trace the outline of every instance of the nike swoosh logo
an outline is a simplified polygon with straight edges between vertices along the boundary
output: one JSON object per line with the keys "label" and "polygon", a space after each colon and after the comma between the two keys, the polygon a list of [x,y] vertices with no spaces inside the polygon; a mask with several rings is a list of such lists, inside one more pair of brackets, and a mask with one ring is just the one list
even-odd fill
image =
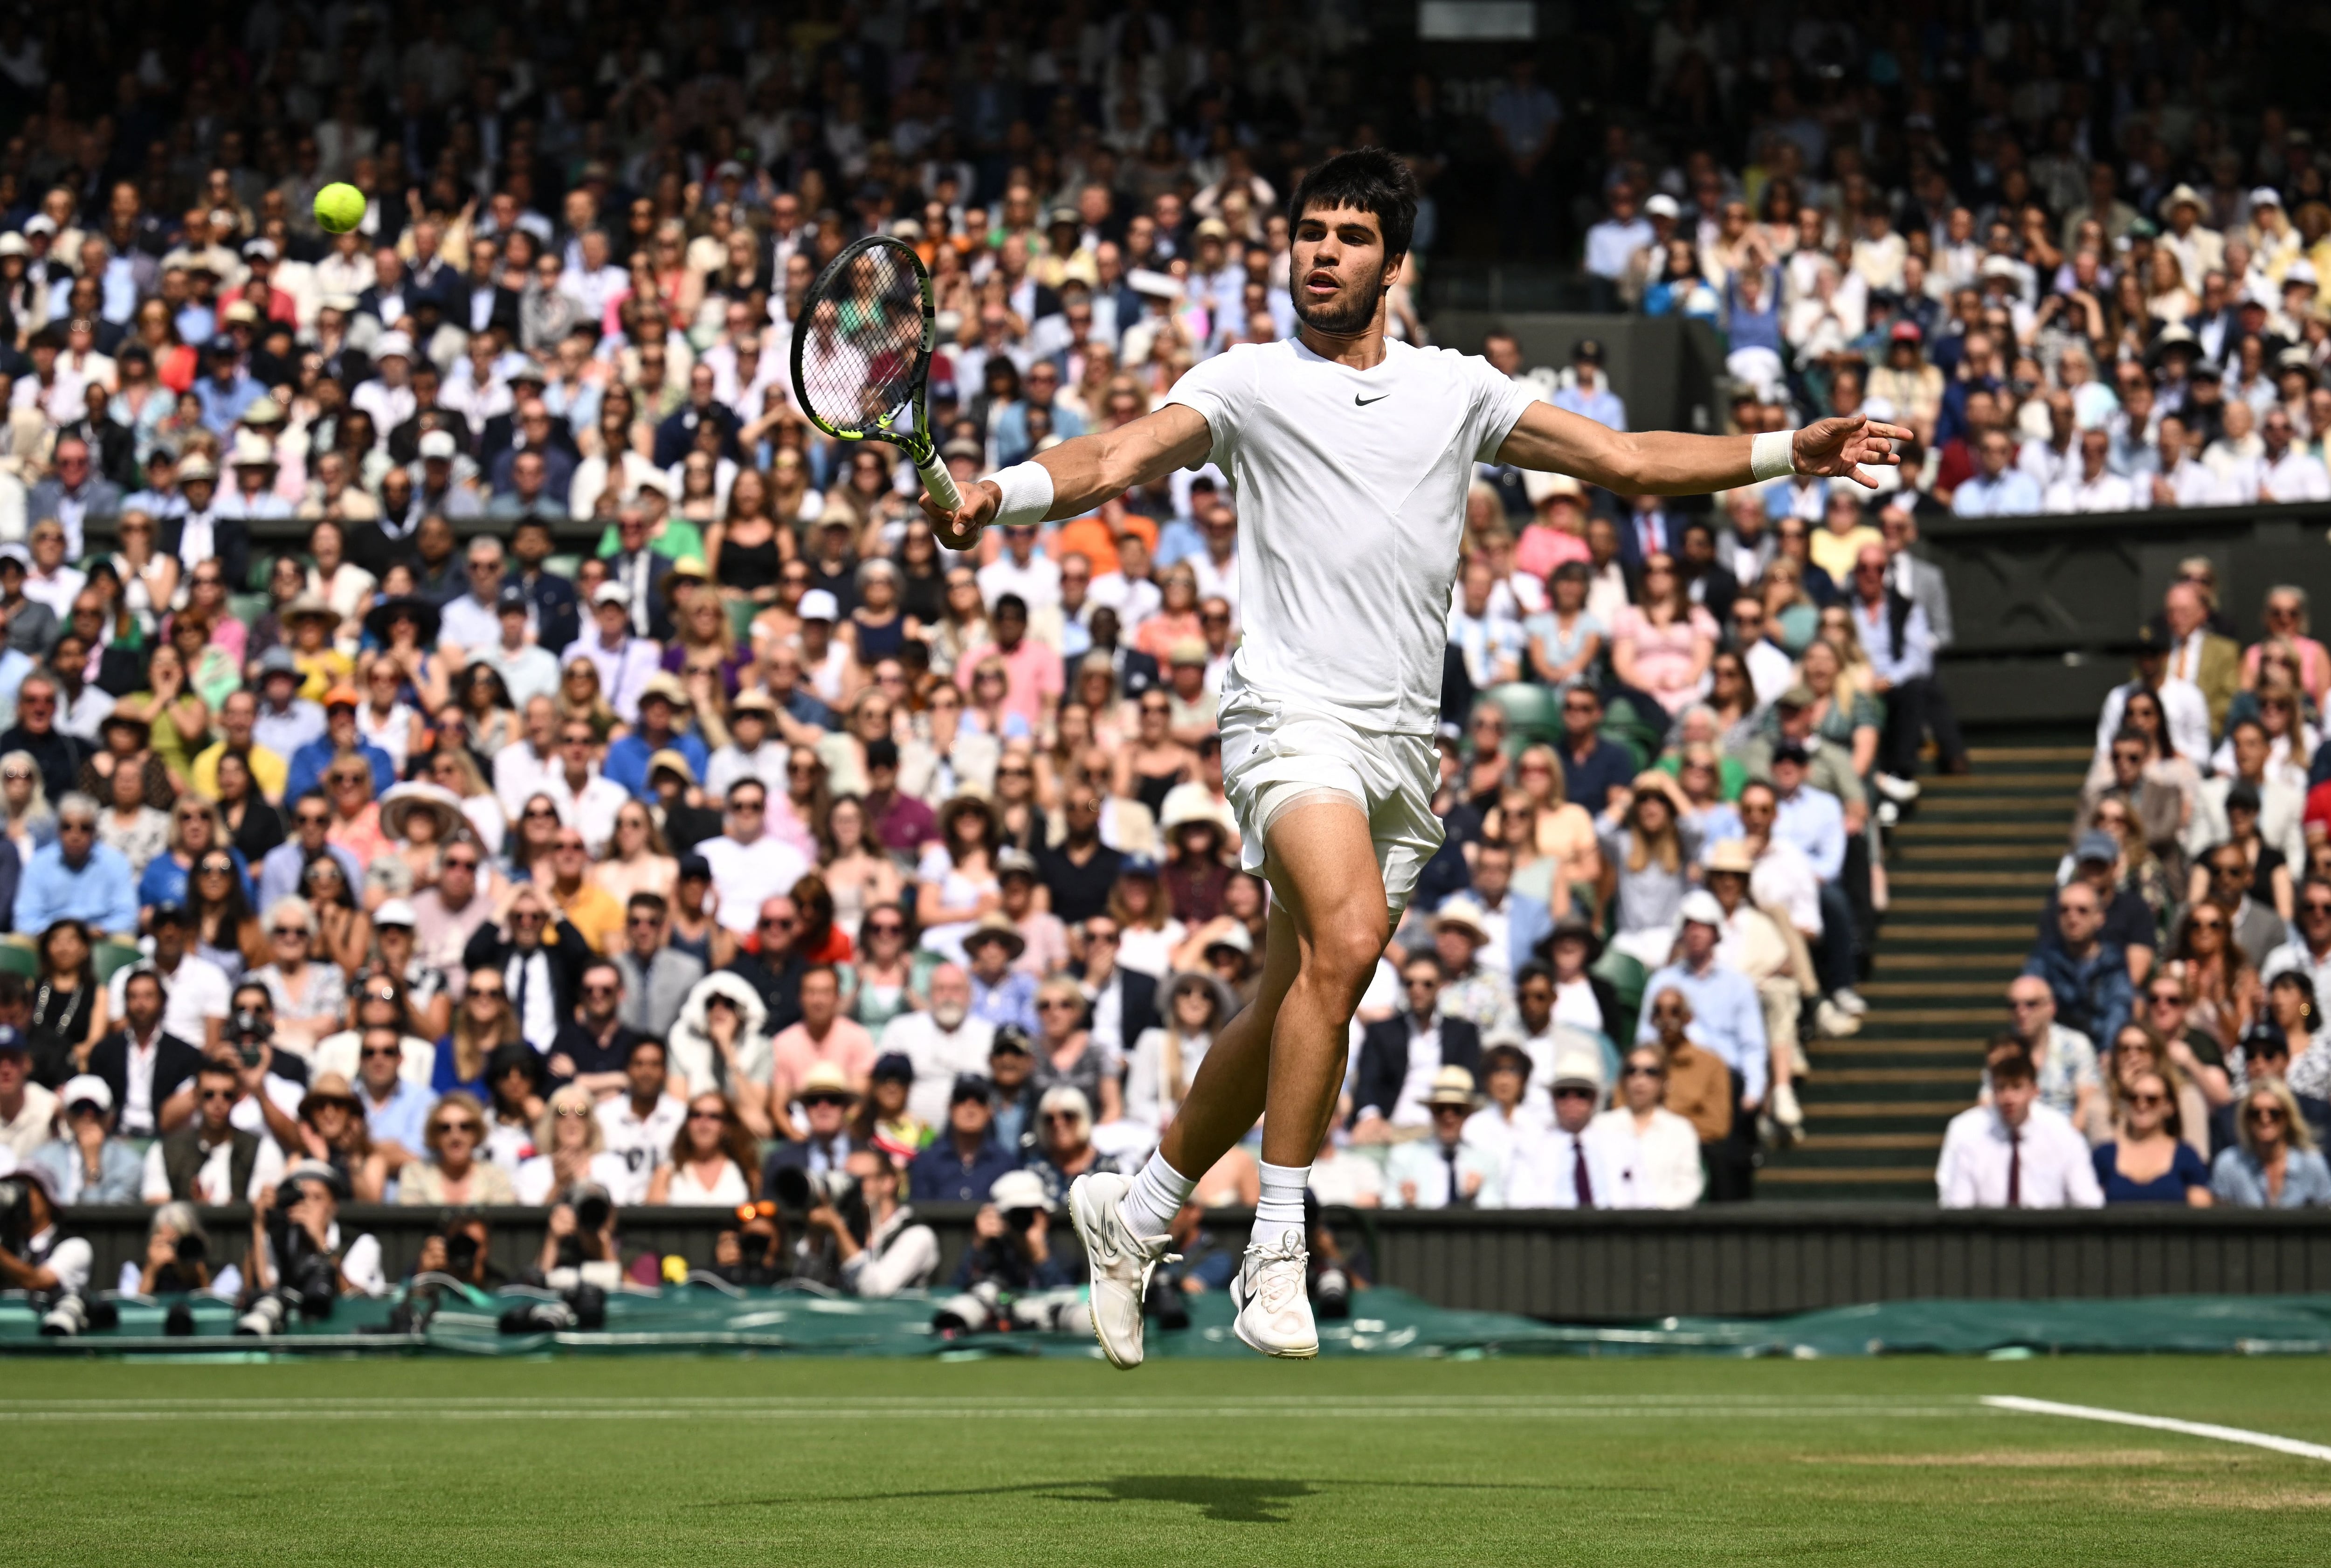
{"label": "nike swoosh logo", "polygon": [[1354,402],[1356,406],[1365,407],[1386,398],[1391,394],[1381,394],[1374,398],[1364,398],[1356,394]]}

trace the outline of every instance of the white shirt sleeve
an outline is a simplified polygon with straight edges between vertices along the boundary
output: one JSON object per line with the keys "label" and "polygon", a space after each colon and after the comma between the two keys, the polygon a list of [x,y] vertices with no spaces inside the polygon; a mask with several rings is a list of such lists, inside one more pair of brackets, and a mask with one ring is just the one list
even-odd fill
{"label": "white shirt sleeve", "polygon": [[1190,466],[1194,469],[1211,461],[1227,472],[1233,457],[1241,413],[1255,386],[1259,354],[1267,350],[1242,344],[1194,366],[1175,382],[1164,402],[1189,406],[1206,419],[1213,444],[1209,455]]}
{"label": "white shirt sleeve", "polygon": [[84,1290],[90,1283],[93,1268],[93,1251],[90,1242],[80,1237],[68,1237],[57,1242],[46,1260],[46,1266],[56,1277],[59,1288],[77,1291]]}
{"label": "white shirt sleeve", "polygon": [[246,1200],[255,1199],[257,1194],[280,1185],[286,1167],[282,1151],[272,1137],[262,1135],[245,1194]]}
{"label": "white shirt sleeve", "polygon": [[157,1139],[148,1146],[145,1157],[141,1183],[141,1197],[147,1203],[157,1204],[167,1202],[171,1197],[169,1183],[164,1164],[162,1140]]}
{"label": "white shirt sleeve", "polygon": [[1473,409],[1471,425],[1476,437],[1475,454],[1477,462],[1494,463],[1500,448],[1530,404],[1537,400],[1532,393],[1498,371],[1485,359],[1476,356],[1465,356],[1465,363],[1471,385]]}

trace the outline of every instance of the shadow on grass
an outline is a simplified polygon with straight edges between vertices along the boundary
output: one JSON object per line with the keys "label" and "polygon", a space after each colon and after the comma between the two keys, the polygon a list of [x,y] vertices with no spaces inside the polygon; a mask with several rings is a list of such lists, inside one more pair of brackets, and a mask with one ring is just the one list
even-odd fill
{"label": "shadow on grass", "polygon": [[707,1508],[789,1506],[805,1503],[923,1500],[982,1497],[1031,1497],[1051,1501],[1087,1504],[1151,1503],[1179,1505],[1200,1509],[1204,1518],[1213,1522],[1289,1524],[1288,1507],[1296,1501],[1331,1491],[1354,1487],[1512,1492],[1549,1492],[1663,1489],[1530,1484],[1366,1480],[1315,1481],[1298,1479],[1204,1476],[1142,1475],[1080,1480],[1060,1480],[976,1487],[938,1488],[866,1494],[780,1497],[696,1505]]}

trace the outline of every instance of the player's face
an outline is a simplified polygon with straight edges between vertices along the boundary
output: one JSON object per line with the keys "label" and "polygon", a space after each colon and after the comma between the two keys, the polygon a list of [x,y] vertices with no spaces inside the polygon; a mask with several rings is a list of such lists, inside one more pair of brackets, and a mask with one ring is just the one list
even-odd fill
{"label": "player's face", "polygon": [[1379,221],[1374,214],[1355,208],[1312,206],[1297,222],[1291,242],[1291,272],[1294,307],[1300,319],[1318,332],[1349,337],[1365,330],[1380,318],[1393,259],[1386,255]]}

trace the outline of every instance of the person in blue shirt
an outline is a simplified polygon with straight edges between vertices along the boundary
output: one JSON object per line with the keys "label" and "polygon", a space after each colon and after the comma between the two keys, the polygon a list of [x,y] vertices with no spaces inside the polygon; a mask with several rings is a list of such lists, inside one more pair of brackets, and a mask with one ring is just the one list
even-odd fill
{"label": "person in blue shirt", "polygon": [[959,1074],[951,1091],[947,1130],[913,1160],[909,1172],[912,1202],[984,1202],[997,1179],[1021,1164],[1014,1154],[1003,1148],[993,1137],[992,1086],[987,1079],[978,1074]]}
{"label": "person in blue shirt", "polygon": [[1785,739],[1772,751],[1771,778],[1777,797],[1774,836],[1801,850],[1822,882],[1834,882],[1842,871],[1846,850],[1843,806],[1837,796],[1807,783],[1812,755],[1801,743]]}
{"label": "person in blue shirt", "polygon": [[639,722],[629,733],[609,745],[601,769],[603,776],[621,785],[643,803],[653,799],[648,775],[651,759],[661,750],[674,750],[686,759],[699,780],[706,776],[710,754],[695,730],[677,727],[679,717],[692,708],[684,689],[675,675],[661,672],[643,684],[639,701]]}
{"label": "person in blue shirt", "polygon": [[2120,1094],[2120,1125],[2117,1137],[2092,1150],[2095,1172],[2107,1205],[2131,1203],[2178,1203],[2205,1208],[2213,1204],[2210,1171],[2200,1155],[2184,1140],[2174,1092],[2162,1073],[2139,1070]]}
{"label": "person in blue shirt", "polygon": [[[1715,956],[1725,922],[1723,908],[1712,893],[1698,889],[1685,897],[1673,960],[1647,978],[1641,995],[1649,1001],[1671,989],[1680,993],[1691,1010],[1694,1041],[1717,1054],[1740,1078],[1742,1114],[1752,1117],[1763,1104],[1768,1081],[1770,1049],[1756,987],[1742,973],[1719,965]],[[1646,1007],[1636,1035],[1637,1043],[1656,1041],[1660,1035]]]}
{"label": "person in blue shirt", "polygon": [[2123,947],[2102,940],[2103,911],[2093,886],[2075,879],[2057,893],[2058,943],[2041,946],[2028,956],[2022,973],[2044,980],[2056,998],[2059,1022],[2099,1041],[2112,1041],[2129,1017],[2135,995]]}
{"label": "person in blue shirt", "polygon": [[240,350],[230,336],[216,338],[205,352],[211,373],[195,383],[193,388],[201,410],[201,423],[223,439],[231,435],[245,411],[265,392],[260,383],[241,367]]}
{"label": "person in blue shirt", "polygon": [[247,892],[250,886],[249,864],[240,850],[222,841],[224,836],[216,818],[216,808],[191,795],[182,795],[173,807],[170,849],[149,862],[138,882],[136,898],[141,909],[149,911],[164,904],[186,905],[193,870],[205,853],[223,847],[231,858]]}
{"label": "person in blue shirt", "polygon": [[1604,711],[1601,696],[1590,687],[1579,684],[1563,693],[1564,739],[1559,748],[1566,800],[1598,816],[1606,806],[1611,790],[1631,784],[1637,770],[1632,755],[1621,746],[1602,737],[1599,733]]}
{"label": "person in blue shirt", "polygon": [[20,879],[13,911],[14,930],[37,935],[60,919],[77,918],[104,933],[134,935],[138,925],[135,881],[128,860],[118,851],[97,841],[98,805],[92,798],[77,791],[66,794],[57,806],[58,841],[36,851]]}
{"label": "person in blue shirt", "polygon": [[1624,401],[1611,389],[1603,371],[1604,351],[1599,340],[1589,337],[1580,340],[1572,352],[1575,385],[1558,389],[1549,400],[1555,406],[1593,420],[1622,432],[1629,429]]}
{"label": "person in blue shirt", "polygon": [[328,693],[325,705],[326,728],[324,735],[298,748],[290,756],[284,799],[292,802],[320,789],[323,776],[334,758],[343,751],[354,750],[366,761],[372,774],[375,797],[384,793],[396,782],[395,764],[386,752],[363,739],[357,727],[357,713],[360,698],[353,688],[338,687]]}
{"label": "person in blue shirt", "polygon": [[2014,448],[2005,431],[1994,429],[1983,432],[1977,451],[1978,472],[1961,484],[1954,493],[1952,506],[1955,515],[1965,518],[2012,517],[2033,516],[2041,512],[2044,500],[2036,480],[2013,464]]}

